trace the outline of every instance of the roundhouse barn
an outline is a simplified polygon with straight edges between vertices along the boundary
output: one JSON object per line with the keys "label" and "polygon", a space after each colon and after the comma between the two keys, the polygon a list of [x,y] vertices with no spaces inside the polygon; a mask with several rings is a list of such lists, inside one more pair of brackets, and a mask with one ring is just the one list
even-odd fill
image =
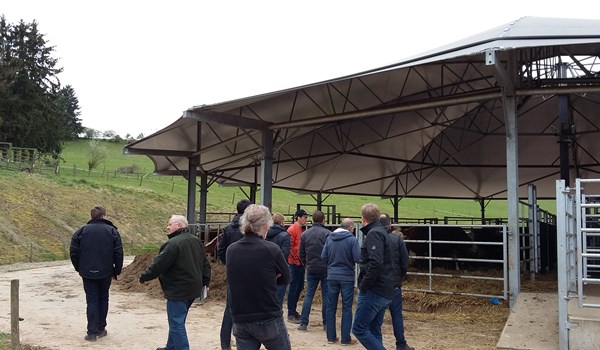
{"label": "roundhouse barn", "polygon": [[[506,200],[508,205],[506,220],[495,228],[502,232],[503,272],[498,279],[512,308],[516,305],[521,291],[523,276],[535,279],[538,273],[560,267],[563,258],[553,250],[563,238],[565,211],[557,211],[556,230],[540,229],[537,199],[557,199],[574,187],[575,179],[594,179],[600,171],[598,134],[600,130],[600,63],[600,21],[526,17],[507,24],[390,65],[330,80],[215,104],[189,107],[177,120],[154,134],[126,146],[125,154],[146,154],[154,161],[156,174],[181,174],[189,179],[188,216],[191,222],[206,223],[206,190],[213,184],[247,186],[251,200],[272,206],[272,187],[314,193],[318,206],[324,205],[328,194],[370,195],[389,198],[395,203],[406,197],[474,199],[482,205],[481,223],[485,223],[485,204],[491,200]],[[499,260],[498,235],[482,236],[489,229],[471,226],[468,230],[469,244],[455,237],[441,238],[438,233],[416,241],[430,247],[441,241],[454,248],[445,253],[432,248],[420,255],[426,263],[451,262],[456,266],[477,263],[476,259]],[[560,347],[564,349],[586,335],[584,327],[569,327],[560,319]],[[597,283],[579,273],[579,282],[563,289],[560,300],[568,300],[586,285]],[[456,274],[430,270],[416,276],[426,279]],[[529,207],[526,225],[519,217],[521,200]],[[564,304],[558,301],[559,315],[566,313]],[[574,266],[591,265],[584,259]],[[396,223],[399,215],[396,209],[392,218]]]}

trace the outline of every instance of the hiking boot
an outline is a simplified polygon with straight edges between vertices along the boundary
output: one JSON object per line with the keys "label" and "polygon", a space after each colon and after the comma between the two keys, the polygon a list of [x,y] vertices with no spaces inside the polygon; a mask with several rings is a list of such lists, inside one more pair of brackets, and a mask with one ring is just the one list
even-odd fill
{"label": "hiking boot", "polygon": [[359,342],[355,339],[352,339],[348,342],[342,342],[341,345],[344,346],[348,346],[357,344]]}
{"label": "hiking boot", "polygon": [[91,342],[95,342],[97,340],[97,336],[94,334],[89,334],[85,336],[84,339]]}
{"label": "hiking boot", "polygon": [[97,334],[97,338],[105,337],[107,335],[107,331],[105,329],[103,330],[98,332]]}
{"label": "hiking boot", "polygon": [[307,331],[307,325],[305,324],[300,324],[298,328],[297,329],[301,331]]}
{"label": "hiking boot", "polygon": [[300,324],[301,323],[300,316],[296,315],[289,315],[288,318],[288,322],[296,324]]}
{"label": "hiking boot", "polygon": [[331,340],[329,339],[328,338],[328,343],[330,344],[334,344],[338,342],[339,338],[335,337],[337,338]]}

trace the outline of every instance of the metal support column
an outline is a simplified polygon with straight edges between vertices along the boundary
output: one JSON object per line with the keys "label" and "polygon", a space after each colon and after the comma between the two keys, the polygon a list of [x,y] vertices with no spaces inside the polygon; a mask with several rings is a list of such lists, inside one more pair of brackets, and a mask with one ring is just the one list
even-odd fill
{"label": "metal support column", "polygon": [[262,150],[261,173],[261,204],[267,206],[270,210],[272,207],[272,175],[273,153],[273,130],[262,130]]}
{"label": "metal support column", "polygon": [[196,185],[197,171],[197,167],[199,163],[199,156],[195,156],[188,159],[188,177],[187,196],[188,200],[187,205],[187,220],[190,225],[195,223],[196,194]]}

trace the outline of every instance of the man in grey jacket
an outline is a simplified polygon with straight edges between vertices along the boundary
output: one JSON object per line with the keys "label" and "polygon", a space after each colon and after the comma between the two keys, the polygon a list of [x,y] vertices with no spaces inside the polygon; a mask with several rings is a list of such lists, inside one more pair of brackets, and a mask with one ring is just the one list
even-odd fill
{"label": "man in grey jacket", "polygon": [[313,213],[313,225],[301,235],[299,254],[301,262],[306,268],[307,273],[306,278],[307,284],[301,312],[301,322],[298,329],[306,332],[309,321],[310,312],[314,296],[319,283],[321,284],[322,300],[322,315],[323,325],[325,328],[326,322],[326,314],[327,302],[326,298],[327,292],[327,265],[320,257],[328,235],[332,232],[324,227],[324,213],[318,210]]}

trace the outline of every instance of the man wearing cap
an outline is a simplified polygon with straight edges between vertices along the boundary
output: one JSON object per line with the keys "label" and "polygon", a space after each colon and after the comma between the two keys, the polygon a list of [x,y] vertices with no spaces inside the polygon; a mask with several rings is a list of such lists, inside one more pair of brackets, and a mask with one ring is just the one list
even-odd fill
{"label": "man wearing cap", "polygon": [[290,271],[290,281],[287,304],[288,308],[288,321],[297,324],[301,323],[301,317],[297,310],[298,300],[302,291],[304,288],[304,281],[305,269],[299,257],[299,248],[301,239],[301,235],[304,230],[304,225],[306,225],[308,215],[304,209],[298,209],[294,216],[294,223],[291,224],[287,231],[290,235],[290,253],[288,257],[288,263]]}

